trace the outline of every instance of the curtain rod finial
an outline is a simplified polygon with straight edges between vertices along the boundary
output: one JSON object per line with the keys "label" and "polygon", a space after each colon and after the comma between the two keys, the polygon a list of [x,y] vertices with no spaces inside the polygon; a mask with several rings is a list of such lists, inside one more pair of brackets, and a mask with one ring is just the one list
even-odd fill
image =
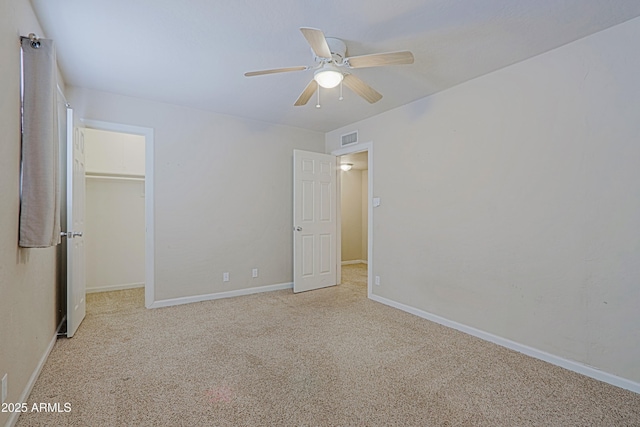
{"label": "curtain rod finial", "polygon": [[40,41],[38,37],[33,33],[29,33],[29,38],[31,42],[30,44],[32,48],[37,49],[40,47]]}
{"label": "curtain rod finial", "polygon": [[21,36],[20,39],[21,41],[28,38],[30,41],[30,46],[35,49],[38,49],[41,45],[40,41],[36,34],[34,33],[30,33],[27,37]]}

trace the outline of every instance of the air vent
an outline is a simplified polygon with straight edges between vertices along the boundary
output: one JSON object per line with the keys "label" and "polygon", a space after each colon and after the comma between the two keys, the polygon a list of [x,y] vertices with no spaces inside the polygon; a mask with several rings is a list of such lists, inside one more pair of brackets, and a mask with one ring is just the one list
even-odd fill
{"label": "air vent", "polygon": [[341,146],[343,147],[354,144],[358,143],[358,131],[353,131],[353,132],[346,134],[342,135],[341,138]]}

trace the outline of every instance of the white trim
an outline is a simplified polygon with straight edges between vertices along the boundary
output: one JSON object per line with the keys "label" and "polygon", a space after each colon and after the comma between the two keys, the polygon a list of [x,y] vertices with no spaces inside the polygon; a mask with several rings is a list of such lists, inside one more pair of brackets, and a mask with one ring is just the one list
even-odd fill
{"label": "white trim", "polygon": [[[335,256],[336,262],[336,284],[342,284],[342,270],[341,266],[342,254],[342,191],[342,173],[336,173],[336,204],[335,212],[336,222]],[[339,171],[339,157],[335,155],[336,171]]]}
{"label": "white trim", "polygon": [[341,265],[348,265],[363,264],[367,264],[367,261],[361,260],[350,260],[346,261],[341,261]]}
{"label": "white trim", "polygon": [[86,293],[91,293],[106,292],[120,290],[132,289],[145,287],[145,283],[144,282],[140,283],[132,283],[126,284],[110,285],[94,287],[86,287]]}
{"label": "white trim", "polygon": [[133,181],[137,181],[144,182],[145,178],[144,175],[137,176],[135,175],[113,174],[105,174],[85,173],[85,179],[100,180],[110,180],[108,181],[116,180]]}
{"label": "white trim", "polygon": [[166,307],[185,304],[212,300],[249,295],[259,293],[268,292],[293,288],[293,282],[287,283],[270,285],[223,292],[185,297],[154,301],[152,305],[146,308],[155,308]]}
{"label": "white trim", "polygon": [[155,234],[154,171],[154,129],[145,127],[136,126],[86,119],[81,119],[86,127],[95,129],[139,135],[145,136],[145,225],[146,229],[145,238],[145,307],[150,308],[154,304],[155,292]]}
{"label": "white trim", "polygon": [[[40,360],[28,381],[20,397],[17,402],[27,402],[27,401],[40,374],[57,340],[58,334],[62,325],[62,323],[58,327]],[[8,427],[13,427],[17,421],[20,414],[20,412],[13,412],[9,417],[5,426]]]}
{"label": "white trim", "polygon": [[[373,178],[374,174],[373,157],[373,141],[359,143],[330,152],[337,157],[343,155],[367,151],[368,169],[368,228],[367,232],[368,236],[367,261],[368,268],[367,271],[367,291],[369,299],[373,296],[372,278],[373,276],[373,225],[374,220],[373,213]],[[340,246],[340,234],[338,234],[336,254],[341,257]],[[337,215],[339,219],[342,217],[338,209]],[[338,223],[338,233],[340,233],[340,221]],[[341,261],[339,257],[337,261]]]}
{"label": "white trim", "polygon": [[635,382],[600,370],[594,367],[560,357],[492,334],[439,316],[377,295],[370,295],[370,299],[375,301],[401,310],[434,322],[457,330],[484,340],[552,364],[589,377],[636,393],[640,393],[640,383]]}

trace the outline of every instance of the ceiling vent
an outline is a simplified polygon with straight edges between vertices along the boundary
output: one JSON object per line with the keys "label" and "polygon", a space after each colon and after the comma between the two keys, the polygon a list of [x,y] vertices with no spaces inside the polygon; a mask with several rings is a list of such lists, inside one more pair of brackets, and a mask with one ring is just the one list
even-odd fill
{"label": "ceiling vent", "polygon": [[341,147],[343,147],[354,144],[358,143],[358,132],[357,130],[350,133],[342,135],[341,138]]}

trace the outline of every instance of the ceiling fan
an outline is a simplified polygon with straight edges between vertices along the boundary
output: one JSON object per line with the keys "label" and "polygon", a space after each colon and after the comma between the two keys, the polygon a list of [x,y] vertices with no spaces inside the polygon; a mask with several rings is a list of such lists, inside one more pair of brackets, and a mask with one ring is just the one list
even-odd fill
{"label": "ceiling fan", "polygon": [[293,105],[298,106],[305,105],[319,86],[325,88],[333,88],[341,83],[370,103],[375,103],[381,99],[382,95],[363,81],[348,71],[352,69],[390,65],[411,64],[415,61],[413,55],[410,51],[402,51],[346,57],[347,47],[341,39],[325,37],[323,32],[319,29],[302,27],[300,30],[310,46],[315,56],[316,66],[301,66],[254,71],[245,73],[245,77],[278,73],[315,69],[313,78]]}

